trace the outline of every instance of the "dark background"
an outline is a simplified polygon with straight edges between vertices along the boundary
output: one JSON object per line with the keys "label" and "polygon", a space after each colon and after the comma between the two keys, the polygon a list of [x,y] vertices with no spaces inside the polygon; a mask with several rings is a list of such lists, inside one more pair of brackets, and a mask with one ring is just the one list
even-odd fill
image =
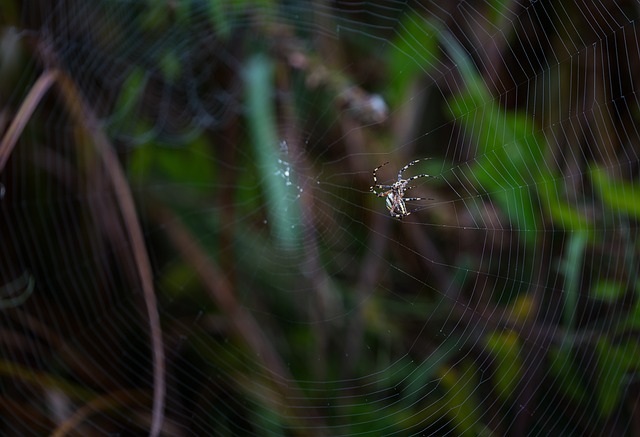
{"label": "dark background", "polygon": [[[640,213],[638,179],[640,46],[636,28],[640,6],[637,2],[485,1],[456,2],[326,1],[174,1],[21,2],[9,0],[0,5],[0,249],[0,432],[4,435],[624,435],[640,435],[638,368],[640,315],[637,224]],[[395,182],[399,168],[418,158],[429,158],[409,168],[404,176],[427,174],[409,194],[429,199],[406,204],[411,215],[400,220],[390,217],[383,200],[369,192],[374,167],[389,161],[378,173],[379,183]]]}

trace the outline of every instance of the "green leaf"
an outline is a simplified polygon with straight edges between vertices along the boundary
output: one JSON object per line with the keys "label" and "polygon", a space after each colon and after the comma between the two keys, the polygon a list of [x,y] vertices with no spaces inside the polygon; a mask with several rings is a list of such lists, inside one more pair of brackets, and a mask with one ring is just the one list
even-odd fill
{"label": "green leaf", "polygon": [[494,26],[494,28],[497,32],[503,30],[500,24],[501,21],[505,21],[505,16],[508,11],[512,1],[506,0],[489,0],[488,5],[489,9],[485,16]]}
{"label": "green leaf", "polygon": [[109,130],[110,134],[117,135],[125,132],[130,135],[135,131],[137,122],[139,118],[135,116],[138,112],[138,105],[146,88],[148,78],[143,69],[138,67],[134,67],[130,71],[122,86],[114,107],[113,114],[110,119]]}
{"label": "green leaf", "polygon": [[582,381],[580,367],[575,365],[573,356],[570,348],[564,347],[557,347],[549,350],[550,370],[555,377],[551,384],[560,388],[563,393],[572,400],[577,403],[583,403],[590,398],[587,389]]}
{"label": "green leaf", "polygon": [[605,204],[614,211],[618,212],[622,212],[637,219],[640,218],[640,186],[624,181],[616,180],[609,176],[605,170],[601,168],[592,168],[590,172],[590,177],[593,184]]}
{"label": "green leaf", "polygon": [[486,338],[487,348],[495,358],[494,363],[496,367],[496,371],[492,378],[494,382],[497,392],[503,401],[509,400],[513,395],[522,374],[522,365],[520,357],[520,347],[517,334],[511,331],[493,332]]}
{"label": "green leaf", "polygon": [[129,173],[134,177],[149,179],[162,179],[164,183],[168,182],[174,182],[180,186],[181,197],[186,194],[187,189],[203,191],[210,191],[214,178],[214,167],[210,161],[211,147],[207,140],[204,136],[198,136],[184,147],[163,147],[151,142],[145,143],[135,148],[129,164]]}
{"label": "green leaf", "polygon": [[141,17],[140,27],[145,30],[156,30],[167,27],[170,23],[171,7],[168,2],[160,2],[151,0],[146,2],[146,7]]}
{"label": "green leaf", "polygon": [[591,296],[596,299],[609,302],[612,302],[621,298],[624,294],[626,290],[623,284],[619,282],[606,280],[601,280],[595,284],[591,290]]}
{"label": "green leaf", "polygon": [[210,20],[215,30],[217,35],[225,39],[229,37],[231,30],[231,24],[229,20],[229,13],[225,11],[226,2],[219,0],[213,0],[206,3],[208,6],[208,11]]}
{"label": "green leaf", "polygon": [[477,391],[478,383],[476,375],[477,371],[472,365],[464,364],[456,368],[450,367],[442,367],[438,372],[441,386],[444,393],[443,398],[445,405],[445,411],[456,431],[457,435],[466,436],[478,436],[484,427],[480,419],[481,409]]}
{"label": "green leaf", "polygon": [[442,41],[461,72],[465,82],[465,89],[448,101],[451,114],[464,129],[464,135],[475,139],[478,149],[475,160],[470,163],[470,170],[467,178],[473,182],[479,192],[486,193],[498,202],[502,210],[520,233],[521,238],[531,243],[535,242],[538,232],[542,227],[539,211],[538,201],[533,197],[533,189],[539,177],[538,172],[542,162],[545,141],[536,132],[534,123],[524,115],[509,113],[498,105],[474,67],[468,55],[452,36],[443,33]]}
{"label": "green leaf", "polygon": [[635,340],[628,340],[620,344],[613,344],[605,338],[601,338],[596,345],[596,350],[598,357],[598,378],[596,382],[597,405],[600,413],[603,417],[607,417],[612,414],[624,395],[625,381],[627,378],[627,374],[637,371],[640,366],[638,359],[640,355],[640,346]]}
{"label": "green leaf", "polygon": [[580,292],[580,278],[582,270],[584,254],[588,240],[588,233],[581,231],[576,231],[569,235],[567,246],[563,260],[560,262],[559,269],[565,277],[565,283],[563,292],[564,300],[563,320],[564,324],[568,329],[572,328],[575,321],[576,314]]}
{"label": "green leaf", "polygon": [[438,31],[431,23],[422,16],[416,13],[412,13],[404,16],[396,29],[397,34],[393,40],[387,53],[391,88],[387,94],[387,98],[391,106],[396,106],[406,99],[406,93],[412,83],[422,74],[426,74],[432,69],[438,55]]}
{"label": "green leaf", "polygon": [[452,336],[442,343],[439,347],[432,351],[426,359],[414,366],[411,366],[411,372],[404,377],[405,384],[404,396],[405,404],[411,405],[415,405],[424,394],[424,389],[434,378],[436,371],[446,365],[446,361],[459,351],[459,345],[462,340],[456,336]]}
{"label": "green leaf", "polygon": [[182,297],[191,293],[194,289],[200,291],[199,285],[197,282],[193,266],[183,262],[175,262],[170,266],[163,270],[158,280],[158,283],[162,290],[164,295],[170,296],[171,298]]}
{"label": "green leaf", "polygon": [[274,236],[285,246],[290,247],[297,246],[299,239],[300,208],[297,201],[298,197],[293,191],[295,185],[292,167],[282,168],[283,162],[280,156],[280,150],[283,144],[278,139],[275,117],[275,110],[273,102],[273,67],[269,59],[261,55],[257,55],[248,61],[245,76],[247,83],[247,89],[248,119],[251,131],[252,141],[257,157],[258,170],[262,177],[271,227]]}
{"label": "green leaf", "polygon": [[161,57],[159,63],[162,74],[165,79],[168,83],[172,83],[181,75],[182,71],[182,66],[179,58],[175,52],[172,50],[164,53]]}
{"label": "green leaf", "polygon": [[629,313],[623,320],[618,323],[617,327],[617,331],[622,332],[631,330],[636,329],[636,330],[640,329],[640,300],[638,300],[631,311]]}
{"label": "green leaf", "polygon": [[589,231],[590,238],[592,238],[593,225],[588,218],[577,209],[569,204],[563,194],[564,189],[563,180],[555,178],[547,174],[542,177],[536,186],[541,199],[541,205],[549,214],[555,225],[564,230],[578,230]]}

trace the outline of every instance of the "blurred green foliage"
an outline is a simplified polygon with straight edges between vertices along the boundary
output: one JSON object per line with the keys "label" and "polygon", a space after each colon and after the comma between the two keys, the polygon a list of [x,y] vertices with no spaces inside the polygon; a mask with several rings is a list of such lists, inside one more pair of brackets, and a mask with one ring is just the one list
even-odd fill
{"label": "blurred green foliage", "polygon": [[[580,435],[588,426],[601,426],[619,415],[634,414],[624,402],[638,370],[640,308],[635,231],[640,214],[638,178],[621,175],[617,165],[588,159],[570,173],[554,156],[570,157],[545,129],[569,121],[536,118],[533,103],[504,104],[506,92],[490,88],[479,54],[437,14],[409,8],[393,17],[394,27],[370,25],[353,11],[334,9],[319,27],[334,30],[347,23],[357,31],[325,35],[298,19],[298,2],[246,1],[236,2],[141,2],[117,31],[119,41],[162,41],[138,60],[132,49],[109,110],[103,126],[120,152],[146,227],[171,361],[167,373],[177,410],[168,409],[168,418],[191,423],[190,431],[217,430],[218,434],[305,435],[316,427],[340,434],[376,435],[422,433],[469,436],[509,434],[510,426],[520,420],[534,434]],[[418,187],[435,198],[404,222],[390,220],[381,201],[366,191],[381,150],[417,154],[408,144],[429,134],[453,138],[434,153],[427,170],[440,178]],[[512,4],[498,0],[484,2],[483,25],[492,37],[503,29]],[[163,230],[177,223],[190,246],[203,250],[198,263],[192,263]],[[444,124],[430,131],[396,132],[406,105],[421,127],[442,119]],[[193,123],[211,100],[222,102],[224,116],[208,125]],[[371,122],[372,93],[386,96],[390,122]],[[48,378],[37,373],[37,384],[71,395],[77,386],[66,384],[65,375]],[[520,56],[514,41],[532,31],[517,26],[505,35],[504,56]],[[406,103],[427,94],[433,118]],[[535,366],[535,393],[522,405],[528,372]],[[199,41],[193,16],[206,16],[207,42]],[[5,363],[2,374],[25,380],[24,368]],[[33,119],[34,131],[45,137],[47,116]],[[193,108],[190,93],[213,90]],[[82,381],[60,352],[60,368]],[[134,364],[122,364],[128,374],[146,365],[141,357]],[[539,93],[569,85],[542,83]],[[363,44],[367,32],[385,45]],[[109,232],[84,233],[80,238],[104,238]],[[546,106],[560,106],[560,96],[549,96]],[[53,140],[66,144],[78,137],[60,135]],[[95,53],[110,51],[97,37]],[[161,118],[158,101],[172,103]],[[190,67],[201,60],[201,70],[188,77]],[[124,249],[115,243],[108,263]],[[548,397],[558,404],[554,410],[542,405]],[[197,411],[195,419],[181,417],[182,411]],[[456,86],[444,87],[443,70]],[[298,143],[289,148],[283,138],[297,137]],[[566,35],[550,35],[558,47]],[[572,411],[585,411],[586,418],[576,418]],[[81,393],[85,402],[95,393]],[[203,271],[213,274],[209,284]]]}

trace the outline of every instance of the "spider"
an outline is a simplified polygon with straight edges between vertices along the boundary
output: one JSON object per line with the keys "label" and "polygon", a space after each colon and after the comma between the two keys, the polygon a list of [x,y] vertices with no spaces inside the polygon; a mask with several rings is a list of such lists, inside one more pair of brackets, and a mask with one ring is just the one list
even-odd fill
{"label": "spider", "polygon": [[[425,198],[416,197],[404,198],[404,194],[414,186],[407,187],[408,183],[413,180],[423,177],[434,178],[427,174],[422,174],[411,177],[407,179],[403,179],[402,174],[405,171],[411,166],[422,160],[427,160],[432,158],[424,158],[415,160],[401,168],[398,174],[397,181],[390,185],[382,185],[377,183],[377,171],[382,167],[388,164],[389,162],[384,163],[373,170],[373,175],[374,185],[370,187],[370,191],[380,197],[386,197],[386,206],[391,216],[395,218],[401,219],[411,214],[407,209],[405,202],[411,201],[428,200]],[[376,189],[382,190],[379,193]]]}

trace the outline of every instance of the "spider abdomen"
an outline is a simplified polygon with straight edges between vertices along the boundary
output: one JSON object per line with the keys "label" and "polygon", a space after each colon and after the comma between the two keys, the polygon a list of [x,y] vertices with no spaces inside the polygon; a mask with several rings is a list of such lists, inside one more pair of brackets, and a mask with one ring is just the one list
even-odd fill
{"label": "spider abdomen", "polygon": [[425,174],[421,174],[405,179],[402,176],[403,172],[416,163],[423,159],[419,159],[411,162],[400,169],[397,180],[392,185],[378,184],[376,172],[389,162],[384,163],[373,170],[373,177],[374,185],[370,187],[370,191],[380,197],[386,197],[385,202],[386,206],[389,211],[391,216],[400,219],[411,214],[407,209],[405,201],[417,201],[426,199],[419,197],[404,197],[406,191],[410,190],[414,186],[406,186],[412,181],[419,178],[431,178],[432,176]]}
{"label": "spider abdomen", "polygon": [[386,206],[392,215],[399,215],[404,216],[409,214],[406,208],[406,204],[404,202],[401,197],[394,192],[390,192],[387,196],[386,201]]}

